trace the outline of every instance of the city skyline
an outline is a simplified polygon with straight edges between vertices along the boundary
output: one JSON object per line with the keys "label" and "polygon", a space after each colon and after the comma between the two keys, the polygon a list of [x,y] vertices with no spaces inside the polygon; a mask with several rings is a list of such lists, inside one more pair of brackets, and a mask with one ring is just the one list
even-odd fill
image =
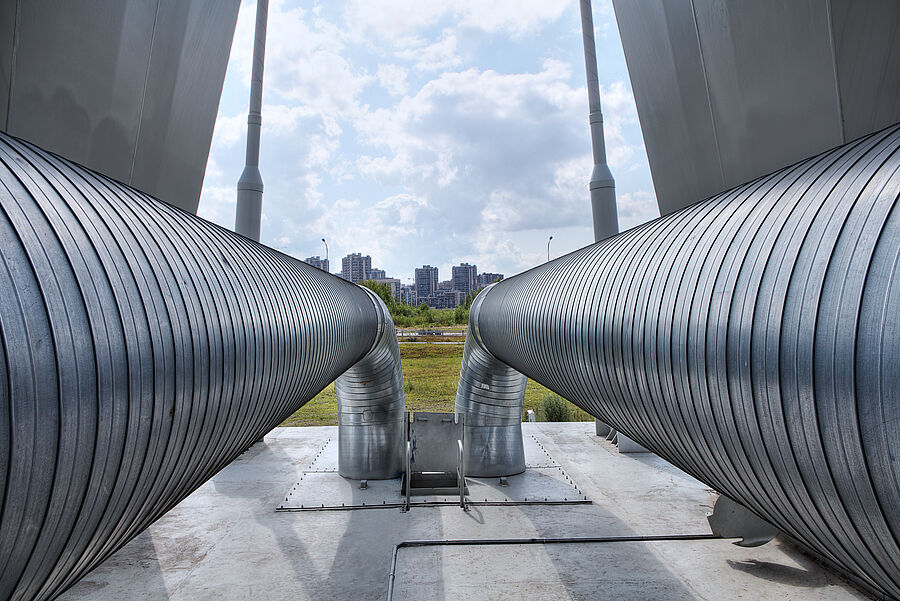
{"label": "city skyline", "polygon": [[[449,279],[441,280],[439,268],[426,263],[413,269],[414,276],[410,278],[396,277],[400,274],[388,274],[385,270],[374,266],[370,255],[358,251],[349,253],[340,259],[341,269],[331,275],[359,284],[368,281],[387,285],[396,301],[412,305],[427,304],[435,308],[452,308],[460,304],[469,294],[494,282],[504,279],[505,274],[494,272],[479,272],[477,265],[464,262],[451,266]],[[302,259],[305,263],[328,272],[329,259],[315,255]]]}
{"label": "city skyline", "polygon": [[[316,255],[311,255],[301,260],[315,267],[327,271],[333,275],[358,283],[368,279],[374,280],[385,279],[399,279],[402,286],[414,285],[415,279],[415,271],[424,267],[435,267],[424,261],[419,265],[411,268],[406,276],[377,267],[375,262],[368,253],[360,250],[348,253],[341,258],[341,269],[330,271],[322,266],[327,261]],[[473,277],[473,287],[478,288],[478,278],[483,275],[488,276],[510,277],[515,274],[506,274],[479,270],[477,265],[471,264],[466,261],[461,261],[455,265],[451,265],[446,268],[438,267],[438,274],[442,273],[449,277],[438,277],[435,284],[447,282],[453,283],[454,268],[465,266],[475,268],[475,273]],[[364,277],[360,273],[359,277],[344,277],[344,267],[345,261],[354,265],[352,274],[358,272],[354,260],[361,261],[367,265],[368,276]],[[471,286],[466,292],[472,291]]]}

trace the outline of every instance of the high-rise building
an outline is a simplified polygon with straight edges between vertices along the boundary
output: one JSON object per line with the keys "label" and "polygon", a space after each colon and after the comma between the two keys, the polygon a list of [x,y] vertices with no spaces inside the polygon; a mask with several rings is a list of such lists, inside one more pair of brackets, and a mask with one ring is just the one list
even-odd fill
{"label": "high-rise building", "polygon": [[437,291],[448,291],[452,290],[452,280],[446,280],[438,282],[437,287]]}
{"label": "high-rise building", "polygon": [[385,270],[376,268],[370,268],[369,279],[377,280],[381,279],[385,279],[387,278]]}
{"label": "high-rise building", "polygon": [[329,260],[327,259],[322,259],[318,256],[312,256],[314,257],[309,257],[303,260],[306,263],[321,270],[328,272],[330,271]]}
{"label": "high-rise building", "polygon": [[504,275],[497,273],[486,273],[478,274],[476,282],[478,288],[483,288],[492,284],[496,282],[504,279]]}
{"label": "high-rise building", "polygon": [[400,299],[402,303],[413,306],[418,306],[417,300],[416,289],[414,285],[401,285],[401,294]]}
{"label": "high-rise building", "polygon": [[452,290],[460,292],[465,296],[477,289],[477,266],[466,263],[462,263],[458,266],[452,266]]}
{"label": "high-rise building", "polygon": [[342,259],[342,268],[341,277],[354,283],[358,283],[371,278],[371,257],[368,255],[363,256],[359,253],[350,253]]}
{"label": "high-rise building", "polygon": [[[401,284],[399,279],[393,278],[378,278],[372,277],[371,279],[377,284],[386,284],[391,290],[392,296],[395,302],[400,302],[401,298]],[[382,271],[380,270],[372,270],[375,271]]]}
{"label": "high-rise building", "polygon": [[465,296],[462,292],[453,290],[438,290],[433,295],[418,299],[420,303],[425,303],[430,307],[436,309],[451,309],[456,307],[464,301]]}
{"label": "high-rise building", "polygon": [[437,289],[439,279],[438,268],[429,265],[425,265],[421,268],[415,268],[415,282],[416,296],[420,301],[425,297],[432,296]]}

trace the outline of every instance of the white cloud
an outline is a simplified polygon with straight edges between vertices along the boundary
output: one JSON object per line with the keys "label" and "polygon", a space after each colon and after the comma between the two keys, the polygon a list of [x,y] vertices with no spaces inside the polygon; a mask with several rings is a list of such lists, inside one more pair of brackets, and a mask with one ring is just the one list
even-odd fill
{"label": "white cloud", "polygon": [[435,184],[445,187],[455,182],[459,185],[450,192],[467,196],[466,202],[486,202],[499,192],[515,193],[504,227],[525,228],[534,211],[556,206],[552,220],[573,218],[567,207],[572,202],[562,196],[571,192],[571,186],[563,187],[557,171],[561,162],[580,160],[589,173],[588,142],[586,128],[573,118],[584,103],[583,91],[568,85],[569,67],[558,61],[548,59],[538,73],[503,74],[471,68],[459,73],[445,73],[428,83],[414,96],[405,98],[392,110],[381,109],[362,117],[355,127],[370,145],[386,147],[387,152],[379,156],[364,155],[358,163],[361,172],[383,182],[398,183],[415,190],[424,190]]}
{"label": "white cloud", "polygon": [[[355,69],[346,58],[343,40],[343,29],[299,7],[287,8],[285,0],[276,0],[269,4],[264,80],[264,101],[275,94],[277,101],[289,101],[294,107],[302,107],[304,111],[318,113],[342,113],[355,111],[360,91],[374,79],[362,69]],[[251,73],[253,38],[255,19],[255,3],[241,6],[231,57],[248,91]]]}
{"label": "white cloud", "polygon": [[247,119],[246,108],[243,112],[235,115],[225,115],[219,112],[214,128],[213,139],[212,146],[216,148],[229,149],[233,148],[245,135]]}
{"label": "white cloud", "polygon": [[[404,279],[416,264],[429,263],[444,267],[455,261],[476,262],[482,270],[519,271],[546,259],[547,231],[557,234],[560,242],[586,244],[591,236],[588,179],[592,167],[580,37],[572,32],[577,28],[577,4],[531,0],[438,2],[425,0],[350,0],[343,6],[320,3],[307,12],[286,0],[271,0],[265,80],[261,169],[265,183],[263,241],[301,258],[323,252],[320,239],[327,236],[334,266],[348,252],[370,253],[375,264]],[[242,167],[255,5],[246,3],[241,10],[222,107],[216,127],[199,213],[229,228],[233,224],[235,183]],[[605,78],[602,89],[608,156],[620,189],[620,223],[627,228],[656,213],[632,97],[623,71],[616,79]]]}
{"label": "white cloud", "polygon": [[604,117],[604,130],[609,164],[614,169],[623,169],[630,166],[631,162],[643,147],[638,144],[630,144],[626,141],[624,128],[629,125],[637,125],[638,121],[633,95],[622,79],[607,86],[601,86],[601,98]]}
{"label": "white cloud", "polygon": [[380,85],[392,96],[401,96],[406,93],[408,86],[406,79],[407,75],[407,70],[400,66],[392,64],[380,64],[377,69],[376,76]]}
{"label": "white cloud", "polygon": [[421,71],[437,71],[457,66],[461,63],[461,59],[457,54],[457,37],[449,30],[444,30],[441,38],[437,41],[429,44],[423,41],[418,40],[408,47],[395,53],[397,57],[414,63],[415,68]]}
{"label": "white cloud", "polygon": [[640,190],[633,192],[617,192],[618,219],[620,232],[635,227],[652,219],[659,217],[659,213],[655,195],[645,190]]}
{"label": "white cloud", "polygon": [[521,35],[543,26],[559,18],[568,5],[564,2],[543,0],[465,0],[455,3],[462,25],[483,30],[489,33],[505,31],[513,35]]}
{"label": "white cloud", "polygon": [[457,26],[489,33],[503,32],[513,36],[519,36],[543,27],[559,18],[569,6],[564,2],[541,0],[456,0],[452,2],[441,0],[352,0],[346,4],[344,19],[356,39],[363,39],[367,36],[374,35],[402,46],[426,29],[445,20],[452,20]]}
{"label": "white cloud", "polygon": [[412,36],[437,22],[450,10],[450,3],[438,0],[352,0],[346,3],[344,11],[344,20],[355,39],[362,41],[373,35],[386,39],[401,40]]}
{"label": "white cloud", "polygon": [[236,182],[234,186],[204,186],[201,195],[202,201],[198,208],[198,216],[230,229],[234,227],[236,200]]}
{"label": "white cloud", "polygon": [[[307,228],[309,232],[329,232],[328,242],[331,249],[345,249],[345,252],[359,251],[372,256],[374,266],[384,265],[388,262],[400,260],[400,256],[406,249],[409,238],[426,235],[431,215],[431,208],[426,198],[404,193],[384,198],[364,209],[358,200],[342,198],[327,206]],[[340,270],[336,262],[334,270]]]}

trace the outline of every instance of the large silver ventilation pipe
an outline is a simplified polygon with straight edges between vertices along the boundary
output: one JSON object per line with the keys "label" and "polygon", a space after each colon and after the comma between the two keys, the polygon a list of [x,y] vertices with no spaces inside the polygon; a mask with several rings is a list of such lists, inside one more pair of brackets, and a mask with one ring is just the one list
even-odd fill
{"label": "large silver ventilation pipe", "polygon": [[370,296],[378,317],[378,330],[371,349],[363,358],[335,381],[339,420],[339,475],[355,479],[387,479],[399,477],[403,471],[405,454],[406,415],[404,385],[398,343],[394,324],[387,307],[380,297],[370,290],[363,288]]}
{"label": "large silver ventilation pipe", "polygon": [[465,432],[466,473],[475,477],[505,476],[522,472],[525,468],[525,460],[521,426],[523,401],[528,378],[497,359],[485,348],[480,335],[478,318],[483,301],[493,284],[477,295],[470,308],[468,333],[466,337],[456,399],[455,412],[463,417]]}
{"label": "large silver ventilation pipe", "polygon": [[900,599],[900,271],[900,127],[895,126],[781,170],[501,282],[481,294],[477,320],[478,339],[493,357],[543,384],[703,482],[746,507],[878,593]]}
{"label": "large silver ventilation pipe", "polygon": [[259,166],[263,81],[268,12],[268,0],[257,0],[255,29],[249,105],[245,165],[237,185],[235,231],[240,234],[258,242],[260,238],[261,215],[264,186]]}
{"label": "large silver ventilation pipe", "polygon": [[0,599],[49,599],[59,594],[153,522],[372,350],[387,326],[366,290],[151,198],[135,190],[0,133]]}

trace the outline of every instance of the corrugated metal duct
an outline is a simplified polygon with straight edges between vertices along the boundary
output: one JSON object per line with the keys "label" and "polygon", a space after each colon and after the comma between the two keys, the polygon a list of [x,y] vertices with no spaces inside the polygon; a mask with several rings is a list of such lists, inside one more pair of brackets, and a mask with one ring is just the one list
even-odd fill
{"label": "corrugated metal duct", "polygon": [[388,479],[400,476],[404,466],[407,419],[403,378],[396,330],[387,306],[373,291],[363,288],[370,295],[378,317],[378,330],[371,351],[334,382],[338,406],[339,475],[354,479]]}
{"label": "corrugated metal duct", "polygon": [[0,426],[0,599],[47,599],[59,594],[167,511],[369,352],[383,326],[370,295],[359,287],[174,208],[137,191],[8,136],[0,137]]}
{"label": "corrugated metal duct", "polygon": [[900,599],[900,272],[900,129],[897,125],[776,172],[496,284],[484,296],[478,315],[478,334],[488,352],[498,360],[549,387],[695,477],[737,501],[879,593]]}
{"label": "corrugated metal duct", "polygon": [[467,475],[478,477],[504,476],[523,472],[526,468],[522,430],[522,413],[527,377],[498,360],[485,348],[479,333],[479,315],[483,301],[494,285],[491,285],[476,296],[470,308],[468,333],[466,337],[455,405],[455,412],[463,417],[465,432],[465,463]]}

